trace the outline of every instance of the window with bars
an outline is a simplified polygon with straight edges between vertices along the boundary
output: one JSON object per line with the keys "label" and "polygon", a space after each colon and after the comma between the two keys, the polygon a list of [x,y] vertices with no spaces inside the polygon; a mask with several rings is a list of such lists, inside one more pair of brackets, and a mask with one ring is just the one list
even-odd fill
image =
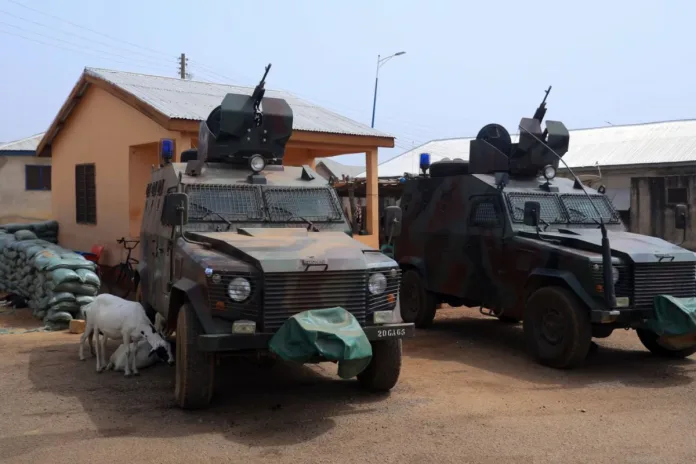
{"label": "window with bars", "polygon": [[76,222],[82,224],[96,224],[96,195],[95,172],[95,164],[81,164],[75,166],[75,181],[76,203]]}
{"label": "window with bars", "polygon": [[503,225],[503,221],[500,207],[495,197],[485,197],[477,199],[475,197],[471,199],[474,200],[469,219],[469,224],[476,227],[493,228],[500,227]]}
{"label": "window with bars", "polygon": [[25,165],[25,190],[30,190],[51,191],[51,165]]}

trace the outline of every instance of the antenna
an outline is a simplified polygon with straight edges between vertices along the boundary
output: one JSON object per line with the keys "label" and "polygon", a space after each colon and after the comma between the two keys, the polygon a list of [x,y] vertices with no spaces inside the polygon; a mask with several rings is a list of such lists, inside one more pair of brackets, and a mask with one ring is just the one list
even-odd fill
{"label": "antenna", "polygon": [[522,126],[518,125],[519,129],[525,132],[531,136],[557,157],[565,166],[588,198],[591,204],[598,215],[599,223],[602,236],[602,253],[604,293],[605,299],[608,309],[613,309],[615,306],[615,297],[611,266],[611,250],[608,239],[606,227],[601,214],[587,191],[582,183],[563,159],[547,144]]}

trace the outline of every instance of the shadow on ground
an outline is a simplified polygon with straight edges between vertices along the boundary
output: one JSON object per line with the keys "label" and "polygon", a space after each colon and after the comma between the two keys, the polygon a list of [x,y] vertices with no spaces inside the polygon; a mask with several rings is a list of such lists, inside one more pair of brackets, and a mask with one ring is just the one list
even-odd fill
{"label": "shadow on ground", "polygon": [[[23,454],[40,446],[50,446],[101,437],[130,436],[157,438],[184,436],[206,433],[220,433],[230,440],[251,447],[273,447],[301,443],[322,435],[333,428],[337,417],[371,412],[390,395],[371,394],[361,390],[356,380],[344,381],[332,375],[337,371],[334,364],[321,364],[326,370],[326,376],[305,366],[281,362],[265,368],[250,360],[231,358],[221,360],[213,403],[209,409],[201,411],[184,411],[175,406],[173,399],[175,368],[160,364],[142,370],[138,377],[125,378],[122,372],[109,371],[99,374],[95,372],[95,357],[89,357],[83,362],[79,361],[77,343],[36,347],[29,352],[29,379],[37,391],[76,399],[97,429],[41,435],[40,441],[34,436],[17,436],[0,440],[4,458]],[[62,419],[66,411],[45,411],[26,415]],[[116,348],[115,341],[109,341],[108,354]]]}
{"label": "shadow on ground", "polygon": [[456,361],[468,366],[540,385],[542,390],[546,384],[550,389],[587,387],[595,384],[618,383],[628,386],[652,388],[665,388],[692,383],[696,365],[694,357],[678,360],[660,358],[653,355],[641,345],[634,331],[617,330],[607,339],[594,339],[598,346],[596,350],[591,351],[584,365],[572,370],[558,370],[539,365],[527,353],[521,324],[507,324],[493,318],[472,316],[469,309],[448,310],[444,315],[438,315],[431,328],[417,330],[416,336],[404,346],[405,355],[416,358],[437,360]]}

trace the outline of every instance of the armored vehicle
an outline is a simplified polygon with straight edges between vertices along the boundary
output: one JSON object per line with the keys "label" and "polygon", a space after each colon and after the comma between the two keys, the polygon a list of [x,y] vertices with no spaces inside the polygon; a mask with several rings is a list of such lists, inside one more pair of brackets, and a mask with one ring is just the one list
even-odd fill
{"label": "armored vehicle", "polygon": [[[404,186],[400,205],[403,215],[400,234],[395,238],[395,257],[403,272],[400,300],[401,317],[421,328],[431,325],[439,305],[478,307],[485,314],[513,323],[523,321],[524,336],[530,352],[543,364],[559,368],[575,367],[585,359],[593,337],[608,337],[617,328],[635,328],[642,344],[657,355],[684,357],[696,352],[696,346],[676,348],[661,344],[656,333],[647,328],[654,315],[653,301],[657,294],[683,298],[696,296],[696,254],[661,239],[627,232],[603,187],[596,190],[584,186],[568,167],[572,179],[556,177],[556,171],[569,145],[569,132],[561,122],[548,120],[542,132],[542,121],[546,111],[546,96],[533,118],[522,118],[516,144],[503,126],[487,124],[470,143],[469,161],[444,159],[430,165],[428,154],[421,154],[421,174],[403,178]],[[686,221],[686,205],[675,207],[676,227],[684,229]]]}
{"label": "armored vehicle", "polygon": [[[348,355],[364,340],[361,351],[371,351],[368,365],[357,374],[358,382],[371,391],[387,391],[396,384],[401,370],[402,338],[415,334],[414,324],[398,322],[398,290],[401,273],[395,261],[353,239],[336,192],[310,166],[288,167],[281,163],[292,131],[293,111],[284,99],[264,97],[264,81],[270,65],[252,95],[228,94],[200,125],[198,149],[183,151],[180,162],[171,162],[171,143],[162,143],[165,160],[151,173],[141,231],[142,255],[138,270],[139,298],[152,320],[158,312],[166,322],[166,333],[176,336],[176,400],[182,408],[206,407],[212,398],[216,358],[226,354],[255,356],[292,353],[303,362],[337,361],[341,375],[341,359],[326,357],[348,338],[357,345],[345,345]],[[317,340],[314,353],[309,353],[308,343]],[[284,330],[283,337],[273,338]]]}

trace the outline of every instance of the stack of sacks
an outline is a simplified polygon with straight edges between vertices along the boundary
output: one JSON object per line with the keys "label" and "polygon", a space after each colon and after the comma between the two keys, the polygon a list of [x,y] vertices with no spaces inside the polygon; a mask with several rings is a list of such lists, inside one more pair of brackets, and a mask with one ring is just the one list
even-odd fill
{"label": "stack of sacks", "polygon": [[58,231],[59,227],[58,222],[53,220],[44,222],[21,224],[10,224],[0,225],[0,232],[2,231],[11,234],[21,230],[28,230],[32,232],[40,239],[56,244],[58,243]]}
{"label": "stack of sacks", "polygon": [[70,320],[83,318],[81,307],[91,302],[98,292],[101,282],[96,274],[96,264],[86,259],[81,255],[39,238],[32,231],[20,230],[12,234],[0,230],[0,291],[17,294],[27,299],[34,316],[42,320],[51,329],[60,330],[68,327]]}

